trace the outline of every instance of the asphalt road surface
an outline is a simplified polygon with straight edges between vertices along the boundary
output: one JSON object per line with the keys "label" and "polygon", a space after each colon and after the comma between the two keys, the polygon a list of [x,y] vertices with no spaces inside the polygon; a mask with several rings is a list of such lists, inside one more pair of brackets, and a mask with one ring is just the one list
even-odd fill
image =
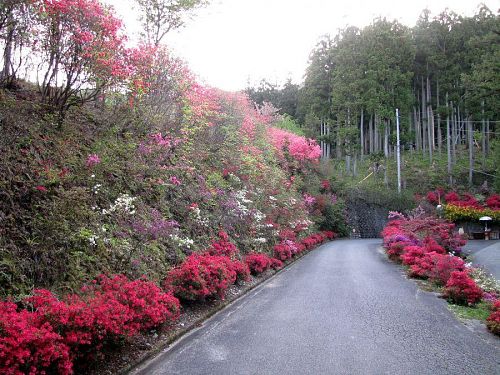
{"label": "asphalt road surface", "polygon": [[487,332],[484,328],[472,329],[455,319],[446,306],[446,302],[432,293],[421,291],[413,281],[406,279],[401,268],[387,260],[379,250],[380,240],[340,240],[323,245],[205,322],[203,326],[181,339],[155,358],[131,373],[140,374],[329,374],[500,374],[500,340]]}

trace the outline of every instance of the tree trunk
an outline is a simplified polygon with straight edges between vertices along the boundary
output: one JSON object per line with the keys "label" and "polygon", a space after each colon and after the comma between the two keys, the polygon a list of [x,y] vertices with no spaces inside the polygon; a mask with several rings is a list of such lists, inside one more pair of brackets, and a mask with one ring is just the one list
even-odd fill
{"label": "tree trunk", "polygon": [[330,133],[330,126],[327,121],[325,124],[326,126],[326,134],[328,138],[327,142],[326,143],[326,158],[328,161],[331,157],[331,150]]}
{"label": "tree trunk", "polygon": [[7,85],[11,82],[13,77],[11,77],[12,71],[12,53],[14,37],[15,27],[15,21],[13,18],[12,12],[10,12],[8,17],[7,26],[7,32],[5,37],[3,58],[4,62],[2,70],[0,76],[0,81]]}
{"label": "tree trunk", "polygon": [[373,120],[373,115],[374,114],[370,115],[369,124],[369,153],[372,154],[374,153],[374,139]]}
{"label": "tree trunk", "polygon": [[430,94],[431,96],[429,78],[427,75],[426,82],[426,100],[425,104],[427,120],[428,141],[429,159],[431,163],[433,159],[434,139],[434,134],[432,112],[431,101]]}
{"label": "tree trunk", "polygon": [[490,143],[490,120],[488,119],[486,119],[486,131],[487,135],[486,140],[486,145],[485,149],[486,157],[490,156],[489,155]]}
{"label": "tree trunk", "polygon": [[451,136],[452,156],[452,164],[454,165],[456,161],[456,157],[457,137],[457,116],[456,109],[453,105],[453,102],[451,102],[452,114],[452,132]]}
{"label": "tree trunk", "polygon": [[389,144],[388,139],[389,141],[389,136],[388,121],[386,120],[384,120],[384,154],[385,158],[388,158],[389,156]]}
{"label": "tree trunk", "polygon": [[361,145],[360,150],[361,159],[363,159],[364,153],[364,148],[365,144],[364,137],[364,113],[363,109],[361,109],[360,120],[360,141]]}
{"label": "tree trunk", "polygon": [[473,133],[472,122],[470,118],[468,118],[467,121],[468,140],[469,154],[469,185],[472,186],[473,178],[474,159],[473,150],[474,146],[473,141]]}
{"label": "tree trunk", "polygon": [[337,120],[337,125],[336,144],[336,158],[340,160],[342,155],[341,143],[340,130],[340,123],[338,119]]}
{"label": "tree trunk", "polygon": [[483,170],[485,168],[486,160],[486,137],[488,136],[486,133],[485,110],[484,112],[484,99],[481,103],[482,118],[481,123],[481,135],[482,135],[481,139],[482,159],[482,166]]}
{"label": "tree trunk", "polygon": [[436,107],[437,111],[437,131],[438,145],[438,149],[439,155],[441,155],[442,149],[442,133],[441,124],[440,107],[439,86],[439,82],[438,80],[436,91],[437,103]]}
{"label": "tree trunk", "polygon": [[446,153],[448,164],[448,179],[451,187],[452,185],[453,187],[453,178],[451,174],[451,143],[450,122],[450,115],[448,101],[448,93],[446,93]]}

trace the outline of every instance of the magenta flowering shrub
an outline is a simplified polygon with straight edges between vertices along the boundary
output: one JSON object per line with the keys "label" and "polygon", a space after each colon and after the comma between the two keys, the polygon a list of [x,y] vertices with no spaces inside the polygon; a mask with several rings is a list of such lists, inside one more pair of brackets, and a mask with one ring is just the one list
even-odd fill
{"label": "magenta flowering shrub", "polygon": [[256,275],[264,272],[270,268],[272,264],[272,260],[268,255],[259,253],[249,253],[245,258],[245,262],[248,266],[252,274]]}
{"label": "magenta flowering shrub", "polygon": [[229,237],[227,233],[221,230],[218,234],[219,240],[212,242],[211,246],[207,249],[207,253],[211,255],[221,256],[225,256],[230,258],[234,258],[239,252],[235,244],[229,241]]}
{"label": "magenta flowering shrub", "polygon": [[215,256],[207,254],[200,255],[194,254],[187,258],[183,263],[169,272],[164,282],[164,288],[169,291],[173,292],[175,296],[185,300],[203,300],[208,297],[217,297],[224,299],[227,288],[235,282],[237,277],[237,273],[231,265],[232,261],[228,258],[223,256]]}
{"label": "magenta flowering shrub", "polygon": [[36,314],[25,310],[20,310],[13,302],[0,302],[0,373],[5,374],[43,374],[47,371],[53,371],[62,374],[73,374],[73,366],[69,348],[64,342],[63,337],[56,332],[49,323],[39,324],[36,319]]}
{"label": "magenta flowering shrub", "polygon": [[[394,259],[401,260],[403,264],[409,266],[409,272],[410,276],[429,279],[438,284],[445,286],[443,296],[454,303],[474,305],[482,299],[483,292],[470,276],[463,260],[453,254],[465,244],[465,240],[453,233],[454,225],[443,220],[430,217],[426,218],[410,219],[403,217],[389,222],[382,232],[385,247],[389,256]],[[431,195],[427,199],[434,199]]]}
{"label": "magenta flowering shrub", "polygon": [[130,336],[166,322],[172,322],[179,316],[180,308],[179,301],[170,294],[163,292],[158,286],[146,280],[129,281],[126,277],[119,275],[108,277],[102,275],[89,286],[82,288],[82,295],[69,295],[60,300],[47,290],[36,290],[33,296],[26,299],[25,303],[31,306],[31,310],[21,309],[12,302],[0,302],[0,372],[7,374],[43,374],[47,372],[53,372],[72,375],[75,361],[87,354],[95,354],[106,343],[124,336]]}
{"label": "magenta flowering shrub", "polygon": [[92,154],[87,157],[86,164],[87,167],[90,168],[100,163],[101,161],[98,155],[96,154]]}
{"label": "magenta flowering shrub", "polygon": [[271,258],[271,263],[270,267],[275,270],[281,269],[283,266],[283,262],[280,260],[275,258]]}
{"label": "magenta flowering shrub", "polygon": [[482,299],[483,292],[469,275],[467,271],[454,271],[447,282],[443,293],[444,297],[452,301],[457,304],[468,305],[474,305]]}
{"label": "magenta flowering shrub", "polygon": [[[292,258],[293,254],[293,250],[297,248],[296,247],[294,243],[288,240],[286,241],[281,243],[274,246],[273,251],[274,249],[274,256],[282,261]],[[292,247],[290,243],[294,244],[293,245]]]}
{"label": "magenta flowering shrub", "polygon": [[486,325],[491,332],[499,336],[500,336],[500,300],[498,300],[493,304],[492,308],[492,312],[487,319]]}
{"label": "magenta flowering shrub", "polygon": [[443,254],[432,251],[424,254],[422,257],[416,258],[410,268],[410,275],[416,277],[427,278],[441,285],[446,285],[451,276],[452,272],[457,271],[465,271],[465,263],[461,258],[448,254]]}
{"label": "magenta flowering shrub", "polygon": [[301,137],[287,131],[277,128],[272,127],[268,129],[268,134],[271,140],[271,142],[280,154],[284,151],[288,151],[290,155],[298,161],[309,160],[317,161],[321,154],[320,148],[314,140]]}

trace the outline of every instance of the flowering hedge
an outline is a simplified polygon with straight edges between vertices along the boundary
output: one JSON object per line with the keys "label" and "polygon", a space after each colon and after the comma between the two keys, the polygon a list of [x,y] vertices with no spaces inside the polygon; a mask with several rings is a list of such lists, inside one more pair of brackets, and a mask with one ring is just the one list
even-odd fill
{"label": "flowering hedge", "polygon": [[427,201],[432,204],[443,204],[444,208],[444,214],[447,219],[452,221],[467,220],[475,221],[476,220],[483,216],[490,216],[495,221],[500,221],[500,194],[493,194],[481,201],[473,195],[469,193],[465,193],[461,195],[453,191],[448,193],[441,189],[427,193],[426,198]]}
{"label": "flowering hedge", "polygon": [[483,299],[487,301],[493,301],[493,312],[487,320],[487,326],[494,334],[500,334],[500,300],[496,300],[500,294],[500,289],[495,281],[488,280],[483,270],[470,267],[464,260],[454,254],[460,254],[461,247],[467,243],[454,231],[454,225],[444,220],[431,217],[409,219],[400,214],[392,212],[389,216],[391,220],[382,231],[383,243],[389,258],[402,263],[408,267],[408,271],[410,276],[429,280],[444,287],[443,296],[451,302],[464,305],[475,305]]}
{"label": "flowering hedge", "polygon": [[467,242],[457,234],[453,232],[454,225],[444,220],[431,217],[411,219],[398,215],[395,220],[390,221],[382,233],[386,250],[390,258],[409,266],[409,275],[415,277],[424,278],[445,286],[444,296],[456,303],[467,304],[475,304],[481,299],[482,291],[465,270],[465,264],[462,259],[454,255],[461,252],[461,247]]}
{"label": "flowering hedge", "polygon": [[23,309],[11,302],[0,302],[0,372],[7,374],[43,374],[47,371],[68,374],[73,373],[73,362],[86,354],[91,354],[96,350],[100,350],[104,344],[135,334],[167,322],[173,322],[178,318],[180,311],[179,301],[169,293],[165,293],[155,284],[144,279],[130,281],[124,276],[119,275],[111,277],[101,276],[89,286],[82,288],[80,295],[69,295],[61,300],[54,296],[50,291],[41,289],[35,291],[32,297],[27,298],[24,302],[30,309]]}
{"label": "flowering hedge", "polygon": [[497,300],[493,305],[492,311],[491,315],[487,318],[487,320],[486,324],[489,330],[493,333],[500,336],[500,300]]}
{"label": "flowering hedge", "polygon": [[224,300],[226,289],[235,282],[237,277],[236,273],[232,266],[229,258],[222,256],[215,256],[207,254],[194,254],[190,256],[179,266],[170,271],[165,279],[164,286],[166,290],[170,290],[179,298],[187,300],[203,300],[207,297],[218,296]]}
{"label": "flowering hedge", "polygon": [[444,206],[444,215],[448,220],[455,221],[467,220],[468,221],[477,221],[480,217],[485,216],[490,216],[493,221],[500,222],[500,210],[496,209],[482,208],[477,208],[470,206],[459,206],[451,203]]}
{"label": "flowering hedge", "polygon": [[474,305],[482,299],[483,292],[476,284],[474,280],[470,278],[467,271],[453,271],[447,283],[443,294],[443,296],[457,304],[468,305]]}
{"label": "flowering hedge", "polygon": [[249,253],[245,258],[245,262],[248,266],[252,274],[256,275],[264,272],[270,268],[272,264],[272,259],[268,255],[259,253]]}

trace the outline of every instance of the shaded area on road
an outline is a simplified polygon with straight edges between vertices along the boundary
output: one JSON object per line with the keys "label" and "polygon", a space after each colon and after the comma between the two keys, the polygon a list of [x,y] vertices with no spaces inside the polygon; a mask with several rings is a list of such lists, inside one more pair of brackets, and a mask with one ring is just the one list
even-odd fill
{"label": "shaded area on road", "polygon": [[487,333],[481,334],[471,331],[453,317],[446,307],[446,302],[433,294],[421,291],[413,281],[407,280],[401,268],[388,261],[379,249],[380,240],[340,240],[322,246],[210,319],[199,329],[179,341],[171,348],[137,370],[133,374],[450,374],[500,374],[500,340]]}

